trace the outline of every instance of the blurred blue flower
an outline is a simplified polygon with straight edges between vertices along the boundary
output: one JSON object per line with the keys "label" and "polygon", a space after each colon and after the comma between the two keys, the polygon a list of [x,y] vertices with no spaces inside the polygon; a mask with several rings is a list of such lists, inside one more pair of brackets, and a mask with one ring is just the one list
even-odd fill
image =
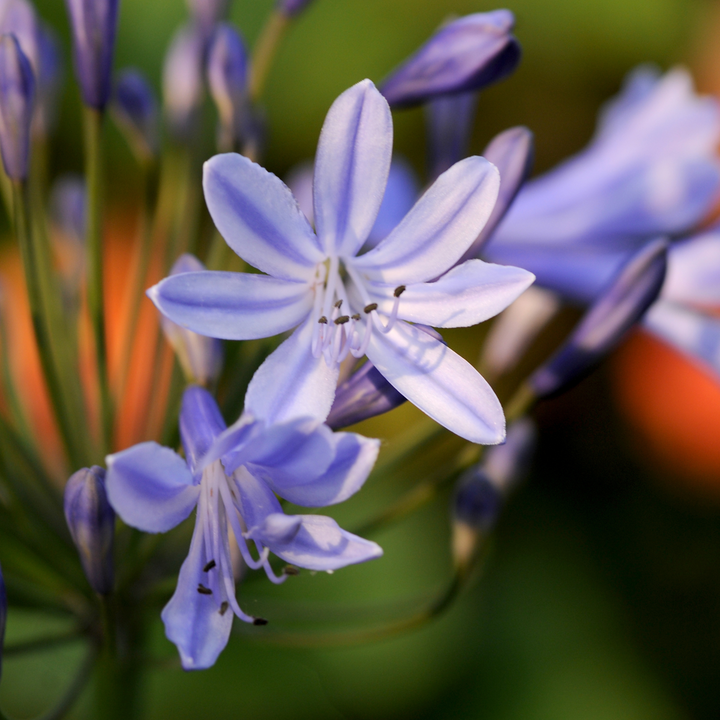
{"label": "blurred blue flower", "polygon": [[66,485],[64,493],[64,511],[70,533],[78,551],[85,574],[91,586],[98,594],[105,595],[112,592],[114,580],[113,545],[114,537],[115,514],[108,501],[105,485],[105,469],[96,466],[79,470],[71,476]]}
{"label": "blurred blue flower", "polygon": [[405,107],[425,102],[436,96],[481,89],[506,77],[514,71],[520,59],[521,52],[519,44],[513,35],[514,17],[509,10],[497,10],[492,12],[472,14],[445,24],[413,55],[392,72],[380,85],[380,90],[392,107]]}
{"label": "blurred blue flower", "polygon": [[[126,523],[148,532],[165,532],[184,520],[197,507],[196,521],[190,551],[180,571],[177,588],[162,614],[168,638],[177,645],[184,669],[201,669],[211,666],[228,641],[233,613],[246,622],[263,625],[267,621],[248,615],[240,607],[236,598],[228,535],[230,529],[249,568],[263,568],[271,581],[282,582],[286,576],[276,576],[267,560],[270,551],[294,565],[315,570],[333,570],[381,556],[381,547],[342,530],[331,518],[315,515],[285,515],[275,493],[298,505],[319,507],[341,502],[361,488],[377,457],[380,442],[349,433],[334,433],[319,421],[303,417],[290,423],[268,424],[254,419],[252,406],[246,406],[246,413],[228,429],[212,396],[201,387],[191,386],[185,391],[180,418],[180,429],[187,462],[171,450],[149,441],[107,457],[109,500]],[[250,554],[249,544],[253,541],[259,554],[257,559]]]}
{"label": "blurred blue flower", "polygon": [[194,21],[202,27],[208,35],[216,24],[224,19],[227,14],[229,0],[186,0]]}
{"label": "blurred blue flower", "polygon": [[428,175],[432,181],[457,162],[466,157],[474,122],[478,96],[478,92],[469,92],[438,96],[430,99],[425,106],[425,112],[428,141]]}
{"label": "blurred blue flower", "polygon": [[70,20],[72,35],[75,70],[84,103],[88,106],[99,110],[103,110],[111,94],[111,78],[119,5],[119,0],[65,0]]}
{"label": "blurred blue flower", "polygon": [[367,253],[358,255],[375,222],[382,201],[391,160],[392,124],[389,106],[367,79],[344,92],[331,107],[322,131],[315,162],[313,199],[317,237],[286,187],[280,180],[240,155],[218,155],[206,163],[204,177],[205,200],[218,230],[237,254],[268,275],[207,272],[168,277],[148,292],[159,309],[176,323],[203,334],[230,339],[265,338],[300,326],[261,366],[247,389],[259,418],[276,421],[307,415],[325,419],[334,397],[340,362],[348,356],[367,357],[399,392],[442,425],[470,441],[490,444],[502,441],[505,419],[495,393],[468,362],[410,322],[440,327],[465,327],[487,320],[509,304],[530,285],[534,277],[526,271],[472,260],[454,267],[490,216],[498,193],[498,171],[481,157],[466,158],[442,175],[384,240]]}
{"label": "blurred blue flower", "polygon": [[717,200],[720,187],[720,162],[715,154],[720,136],[720,111],[716,99],[696,96],[689,73],[678,68],[663,76],[644,66],[630,74],[619,97],[610,102],[602,113],[596,135],[587,148],[548,173],[525,184],[505,218],[483,251],[483,257],[495,262],[516,264],[535,272],[539,283],[581,302],[591,302],[636,249],[655,236],[684,234],[700,222]]}
{"label": "blurred blue flower", "polygon": [[276,5],[277,10],[288,17],[295,17],[305,10],[312,0],[277,0]]}
{"label": "blurred blue flower", "polygon": [[134,151],[139,158],[145,161],[157,156],[159,139],[159,112],[156,97],[145,76],[139,70],[128,68],[120,72],[116,78],[111,107],[115,119],[126,134]]}
{"label": "blurred blue flower", "polygon": [[27,177],[29,160],[31,124],[35,91],[35,80],[32,69],[15,36],[8,34],[0,36],[0,150],[6,174],[13,180],[23,180]]}

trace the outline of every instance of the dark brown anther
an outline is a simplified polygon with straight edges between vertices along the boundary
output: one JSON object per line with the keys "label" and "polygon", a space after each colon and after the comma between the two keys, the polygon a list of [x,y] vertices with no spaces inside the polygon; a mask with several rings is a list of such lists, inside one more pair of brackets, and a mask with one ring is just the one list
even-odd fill
{"label": "dark brown anther", "polygon": [[203,572],[208,572],[212,569],[216,567],[216,561],[212,558],[203,568]]}
{"label": "dark brown anther", "polygon": [[377,303],[371,303],[364,307],[364,312],[367,314],[376,310],[378,306]]}
{"label": "dark brown anther", "polygon": [[340,299],[334,305],[335,308],[340,309],[343,303],[343,301],[344,300]]}
{"label": "dark brown anther", "polygon": [[219,613],[222,617],[226,613],[229,607],[229,603],[227,601],[223,601],[221,604],[219,611]]}
{"label": "dark brown anther", "polygon": [[406,289],[406,285],[401,285],[397,287],[396,287],[394,291],[394,297],[398,298],[404,293]]}
{"label": "dark brown anther", "polygon": [[212,589],[208,588],[201,583],[199,583],[197,589],[198,593],[206,595],[212,595]]}
{"label": "dark brown anther", "polygon": [[255,617],[253,621],[253,625],[258,626],[263,626],[268,624],[268,622],[265,618]]}
{"label": "dark brown anther", "polygon": [[328,321],[327,320],[326,316],[321,316],[318,321],[319,324],[327,324]]}
{"label": "dark brown anther", "polygon": [[283,570],[284,575],[291,576],[295,576],[299,575],[299,571],[296,567],[289,565],[287,565]]}
{"label": "dark brown anther", "polygon": [[333,322],[337,325],[341,325],[347,323],[350,319],[350,317],[346,315],[342,315],[344,316],[340,316]]}
{"label": "dark brown anther", "polygon": [[359,313],[356,313],[351,316],[353,320],[358,321],[362,318],[361,317]]}

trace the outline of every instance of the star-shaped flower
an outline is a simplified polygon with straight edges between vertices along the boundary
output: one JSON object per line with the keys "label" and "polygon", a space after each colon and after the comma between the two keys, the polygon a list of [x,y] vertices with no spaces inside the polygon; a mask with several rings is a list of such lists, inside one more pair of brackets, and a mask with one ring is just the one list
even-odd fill
{"label": "star-shaped flower", "polygon": [[329,111],[320,137],[314,173],[315,234],[287,187],[278,178],[239,154],[217,155],[204,165],[205,200],[218,230],[236,253],[264,274],[217,272],[190,273],[167,278],[148,292],[159,309],[173,321],[198,333],[226,339],[264,338],[299,327],[259,368],[249,387],[247,400],[264,420],[280,421],[310,415],[324,420],[333,401],[340,362],[348,356],[367,357],[398,391],[439,423],[470,441],[488,444],[501,442],[504,436],[504,413],[493,391],[472,366],[438,340],[411,323],[445,328],[470,326],[486,320],[506,307],[531,284],[535,276],[521,269],[494,265],[474,259],[455,266],[490,217],[498,194],[499,176],[494,166],[481,157],[466,158],[441,175],[390,234],[369,252],[358,254],[373,227],[386,186],[392,151],[392,121],[388,104],[368,79],[343,92]]}

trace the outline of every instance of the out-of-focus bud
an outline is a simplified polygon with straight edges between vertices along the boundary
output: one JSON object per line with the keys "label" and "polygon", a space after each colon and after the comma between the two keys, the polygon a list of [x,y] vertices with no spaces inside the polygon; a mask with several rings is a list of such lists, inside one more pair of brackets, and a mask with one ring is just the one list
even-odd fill
{"label": "out-of-focus bud", "polygon": [[426,121],[428,137],[428,165],[430,182],[436,178],[457,162],[466,157],[473,125],[478,96],[476,92],[469,92],[440,96],[430,99],[425,108]]}
{"label": "out-of-focus bud", "polygon": [[532,285],[496,318],[485,340],[480,363],[483,375],[489,378],[496,378],[514,369],[534,340],[561,307],[560,299],[554,292]]}
{"label": "out-of-focus bud", "polygon": [[226,18],[229,2],[228,0],[187,0],[187,4],[193,18],[208,34],[216,24]]}
{"label": "out-of-focus bud", "polygon": [[85,240],[85,217],[86,191],[84,179],[79,175],[68,174],[60,177],[53,184],[50,195],[50,216],[52,224],[63,236],[80,244]]}
{"label": "out-of-focus bud", "polygon": [[108,500],[105,485],[105,469],[96,466],[79,470],[71,476],[65,488],[64,501],[65,516],[73,540],[77,548],[85,574],[91,586],[98,594],[105,595],[112,592],[114,579],[113,549],[115,514]]}
{"label": "out-of-focus bud", "polygon": [[476,466],[467,471],[458,481],[452,503],[453,531],[453,554],[456,567],[463,570],[471,566],[480,542],[493,528],[501,510],[504,499],[527,472],[535,445],[536,431],[532,420],[524,418],[510,425],[504,444],[488,448],[485,458]]}
{"label": "out-of-focus bud", "polygon": [[276,4],[276,10],[286,16],[291,18],[296,16],[303,12],[312,1],[313,0],[278,0]]}
{"label": "out-of-focus bud", "polygon": [[[375,367],[369,360],[346,380],[339,385],[326,424],[334,430],[340,429],[392,410],[405,402],[406,398],[395,389]],[[415,327],[423,331],[435,339],[445,344],[441,334],[431,327],[416,323]]]}
{"label": "out-of-focus bud", "polygon": [[436,96],[480,89],[504,78],[514,71],[520,59],[520,47],[512,32],[515,17],[509,10],[499,10],[487,13],[478,13],[466,16],[442,26],[417,52],[390,74],[380,86],[380,90],[392,107],[406,107],[424,102]]}
{"label": "out-of-focus bud", "polygon": [[249,60],[244,42],[238,31],[230,25],[223,23],[217,27],[210,43],[207,62],[207,74],[210,93],[217,107],[220,120],[220,128],[218,146],[220,151],[230,151],[236,147],[245,130],[244,126],[247,122],[248,106],[247,84]]}
{"label": "out-of-focus bud", "polygon": [[543,398],[564,391],[583,377],[615,347],[626,333],[644,314],[657,297],[662,287],[667,265],[667,241],[656,240],[648,243],[630,258],[610,284],[587,311],[577,327],[556,353],[545,363],[533,373],[528,382],[536,397]]}
{"label": "out-of-focus bud", "polygon": [[7,598],[2,570],[0,567],[0,680],[2,676],[2,659],[7,613]]}
{"label": "out-of-focus bud", "polygon": [[35,91],[35,81],[29,61],[21,49],[14,35],[1,35],[0,40],[0,149],[5,170],[8,176],[14,180],[22,180],[27,177],[29,156],[30,132]]}
{"label": "out-of-focus bud", "polygon": [[117,77],[111,106],[111,110],[116,121],[125,134],[137,158],[142,162],[150,161],[156,156],[158,149],[159,129],[158,125],[159,121],[158,104],[153,91],[143,74],[135,69],[125,69]]}
{"label": "out-of-focus bud", "polygon": [[164,106],[170,131],[176,139],[182,140],[190,137],[195,126],[203,97],[203,70],[205,41],[202,30],[199,26],[187,25],[180,28],[174,36],[165,58],[163,70],[163,90]]}
{"label": "out-of-focus bud", "polygon": [[63,64],[59,44],[56,36],[52,29],[40,24],[38,28],[37,38],[39,54],[38,65],[36,70],[37,88],[37,99],[33,123],[33,133],[41,137],[49,134],[55,124],[57,113],[58,100],[63,81]]}
{"label": "out-of-focus bud", "polygon": [[[223,346],[220,340],[198,334],[184,328],[161,315],[161,325],[166,338],[174,348],[186,378],[188,382],[194,383],[202,386],[210,386],[216,382],[222,369],[223,359]],[[202,262],[192,255],[185,254],[180,256],[171,269],[170,275],[176,275],[184,273],[205,271],[205,267]]]}
{"label": "out-of-focus bud", "polygon": [[111,76],[118,16],[119,0],[65,0],[70,20],[72,34],[75,71],[84,103],[88,106],[100,110],[104,109],[109,99],[111,91]]}
{"label": "out-of-focus bud", "polygon": [[530,175],[534,160],[534,141],[532,132],[525,127],[519,126],[505,131],[496,136],[483,151],[482,155],[496,166],[501,178],[499,194],[492,212],[481,232],[459,262],[478,257],[483,247],[506,214],[523,184]]}

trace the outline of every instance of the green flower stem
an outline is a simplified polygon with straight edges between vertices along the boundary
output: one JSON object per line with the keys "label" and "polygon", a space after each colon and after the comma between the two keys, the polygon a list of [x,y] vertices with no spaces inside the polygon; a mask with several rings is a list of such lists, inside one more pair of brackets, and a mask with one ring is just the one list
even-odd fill
{"label": "green flower stem", "polygon": [[57,705],[39,717],[37,720],[59,720],[65,716],[75,703],[91,676],[93,668],[96,663],[98,653],[97,648],[93,645],[89,649],[85,658],[74,679]]}
{"label": "green flower stem", "polygon": [[3,650],[3,657],[16,656],[41,651],[78,640],[83,636],[83,632],[80,628],[76,628],[65,633],[16,643],[6,644]]}
{"label": "green flower stem", "polygon": [[249,85],[249,93],[251,101],[256,102],[262,95],[272,63],[276,56],[279,47],[287,31],[290,21],[288,17],[275,9],[270,15],[256,43],[252,57]]}
{"label": "green flower stem", "polygon": [[523,382],[519,387],[506,406],[505,415],[506,413],[506,421],[508,425],[529,413],[533,408],[537,402],[537,396],[528,382]]}
{"label": "green flower stem", "polygon": [[80,468],[83,462],[82,444],[77,440],[78,434],[84,429],[77,427],[68,404],[62,381],[53,357],[50,332],[48,327],[50,320],[46,312],[47,306],[44,302],[44,295],[37,243],[33,235],[30,219],[30,207],[27,182],[15,181],[13,187],[15,230],[20,248],[24,269],[32,322],[40,360],[51,403],[61,437],[72,465]]}
{"label": "green flower stem", "polygon": [[103,115],[98,110],[86,107],[84,111],[84,129],[87,194],[86,237],[87,259],[87,300],[96,360],[100,402],[101,456],[104,456],[111,446],[113,427],[113,410],[108,381],[108,372],[104,301],[103,262],[103,200],[102,137]]}

